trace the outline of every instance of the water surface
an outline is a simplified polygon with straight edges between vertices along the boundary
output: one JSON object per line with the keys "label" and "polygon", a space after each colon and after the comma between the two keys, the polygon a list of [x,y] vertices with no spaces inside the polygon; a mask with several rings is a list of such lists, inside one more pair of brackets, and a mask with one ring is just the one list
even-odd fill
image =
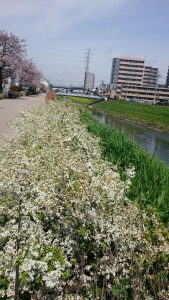
{"label": "water surface", "polygon": [[124,132],[127,136],[133,139],[141,146],[146,150],[150,152],[154,155],[157,156],[166,163],[169,164],[169,134],[164,132],[156,131],[158,130],[149,129],[141,125],[135,124],[134,122],[126,120],[123,120],[116,117],[104,114],[105,113],[97,112],[93,111],[93,115],[97,120],[114,128]]}

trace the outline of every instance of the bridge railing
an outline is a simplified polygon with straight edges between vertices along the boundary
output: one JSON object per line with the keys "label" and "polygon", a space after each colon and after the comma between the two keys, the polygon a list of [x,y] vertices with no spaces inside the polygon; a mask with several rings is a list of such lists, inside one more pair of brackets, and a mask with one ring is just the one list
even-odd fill
{"label": "bridge railing", "polygon": [[[53,87],[53,89],[59,89],[64,90],[64,91],[64,92],[59,91],[60,92],[57,92],[58,95],[73,96],[88,98],[101,99],[99,100],[106,101],[107,99],[107,98],[99,94],[95,91],[89,90],[90,89],[85,89],[82,87],[63,87],[59,86],[57,87]],[[82,94],[78,93],[79,94],[75,93],[72,92],[76,90],[84,92]],[[65,92],[65,91],[65,90],[70,91],[71,92]],[[92,93],[92,97],[91,95]]]}

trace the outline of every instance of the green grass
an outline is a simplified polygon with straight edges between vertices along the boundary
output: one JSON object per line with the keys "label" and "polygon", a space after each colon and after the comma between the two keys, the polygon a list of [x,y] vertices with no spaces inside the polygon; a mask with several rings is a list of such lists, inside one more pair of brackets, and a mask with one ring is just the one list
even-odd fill
{"label": "green grass", "polygon": [[158,106],[148,105],[136,103],[131,103],[126,101],[118,100],[112,100],[114,101],[101,102],[97,104],[96,103],[93,107],[98,110],[108,112],[116,116],[136,121],[138,123],[142,123],[148,126],[148,127],[160,129],[167,131],[169,131],[169,106],[161,107],[163,106]]}
{"label": "green grass", "polygon": [[149,153],[145,151],[141,148],[132,140],[126,137],[123,133],[112,128],[106,125],[102,124],[95,120],[93,116],[89,112],[81,111],[82,121],[86,124],[89,131],[100,138],[103,156],[105,158],[114,163],[118,165],[118,168],[122,175],[124,175],[124,169],[134,165],[136,174],[132,180],[132,184],[128,193],[128,197],[133,200],[137,200],[139,204],[142,208],[149,207],[154,207],[157,211],[157,213],[165,225],[169,227],[169,167],[166,165],[159,159],[153,156]]}
{"label": "green grass", "polygon": [[69,96],[68,98],[73,102],[77,103],[86,104],[90,104],[96,101],[96,99],[86,98],[81,97],[77,97]]}

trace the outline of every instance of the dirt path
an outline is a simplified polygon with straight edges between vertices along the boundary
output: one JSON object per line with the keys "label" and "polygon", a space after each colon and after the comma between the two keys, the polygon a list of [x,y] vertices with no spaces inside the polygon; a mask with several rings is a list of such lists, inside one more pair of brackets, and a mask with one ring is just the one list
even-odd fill
{"label": "dirt path", "polygon": [[4,141],[2,137],[2,134],[7,134],[8,136],[12,136],[15,132],[14,128],[9,128],[8,123],[12,120],[16,119],[17,115],[19,111],[26,111],[30,110],[37,105],[45,102],[45,95],[38,95],[36,96],[31,96],[18,99],[9,99],[1,100],[0,103],[0,148],[4,145]]}

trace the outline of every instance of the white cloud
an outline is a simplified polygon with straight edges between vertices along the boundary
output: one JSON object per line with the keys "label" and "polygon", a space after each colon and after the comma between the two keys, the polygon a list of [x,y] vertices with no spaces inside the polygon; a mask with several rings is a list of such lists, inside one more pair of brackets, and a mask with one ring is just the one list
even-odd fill
{"label": "white cloud", "polygon": [[66,28],[78,23],[92,19],[98,18],[104,16],[104,14],[109,13],[116,9],[120,6],[130,1],[131,0],[89,0],[91,1],[83,0],[28,0],[0,0],[0,18],[5,20],[7,19],[11,21],[12,17],[17,20],[22,19],[26,22],[30,21],[32,17],[35,26],[33,30],[37,30],[38,32],[42,32],[46,29],[54,32],[61,29]]}
{"label": "white cloud", "polygon": [[[118,16],[121,7],[135,0],[0,0],[0,28],[8,30],[25,39],[28,44],[28,53],[34,60],[42,70],[46,76],[53,80],[72,81],[83,81],[84,62],[83,53],[87,47],[104,48],[105,44],[100,45],[100,35],[111,42],[112,35],[119,32],[119,23],[115,26],[107,27],[105,32],[103,21],[108,17]],[[105,67],[111,63],[111,57],[106,61],[101,62],[102,58],[95,52],[94,57],[98,58],[96,66],[101,65],[99,71],[101,80],[103,75]],[[90,34],[88,25],[91,20],[95,21],[97,18],[98,34],[97,36]],[[79,33],[81,28],[85,35],[84,39]],[[80,30],[73,30],[78,27]],[[90,68],[95,71],[93,66]],[[68,51],[67,55],[64,51]]]}
{"label": "white cloud", "polygon": [[0,5],[1,7],[0,14],[2,17],[9,16],[13,16],[21,14],[36,14],[39,12],[46,12],[50,11],[54,16],[55,12],[57,14],[64,11],[72,11],[77,8],[79,8],[79,13],[81,14],[83,9],[85,9],[85,11],[92,12],[96,11],[96,13],[100,11],[101,12],[114,7],[118,7],[118,6],[127,2],[129,1],[127,0],[90,0],[90,2],[89,2],[85,0],[49,0],[28,0],[30,1],[24,0],[0,0]]}

